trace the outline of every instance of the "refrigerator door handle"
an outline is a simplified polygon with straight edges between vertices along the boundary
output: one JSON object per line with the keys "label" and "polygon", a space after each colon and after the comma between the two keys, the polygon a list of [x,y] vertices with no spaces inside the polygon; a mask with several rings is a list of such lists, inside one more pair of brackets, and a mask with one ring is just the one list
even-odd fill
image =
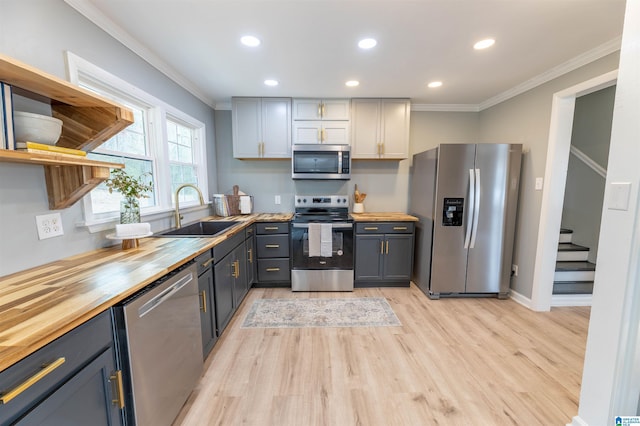
{"label": "refrigerator door handle", "polygon": [[480,199],[481,195],[480,186],[480,169],[475,169],[475,200],[474,210],[473,225],[470,248],[474,248],[476,239],[478,232],[477,228],[478,228],[479,215],[480,207]]}
{"label": "refrigerator door handle", "polygon": [[470,244],[472,229],[472,225],[473,211],[475,204],[475,180],[474,169],[469,169],[469,200],[467,209],[468,211],[467,213],[466,228],[464,246],[465,249],[468,249]]}

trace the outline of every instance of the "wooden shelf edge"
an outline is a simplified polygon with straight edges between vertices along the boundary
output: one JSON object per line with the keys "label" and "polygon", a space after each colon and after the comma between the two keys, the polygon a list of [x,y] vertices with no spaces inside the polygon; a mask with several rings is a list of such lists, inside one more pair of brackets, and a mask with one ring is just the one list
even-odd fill
{"label": "wooden shelf edge", "polygon": [[87,90],[73,84],[51,74],[46,73],[34,67],[2,54],[0,54],[0,80],[9,84],[37,94],[72,106],[81,107],[115,107],[125,109],[125,107]]}
{"label": "wooden shelf edge", "polygon": [[105,168],[124,168],[124,164],[116,163],[112,163],[94,160],[79,156],[77,159],[69,156],[54,154],[46,154],[30,153],[21,151],[0,149],[0,162],[18,163],[51,166],[89,166]]}

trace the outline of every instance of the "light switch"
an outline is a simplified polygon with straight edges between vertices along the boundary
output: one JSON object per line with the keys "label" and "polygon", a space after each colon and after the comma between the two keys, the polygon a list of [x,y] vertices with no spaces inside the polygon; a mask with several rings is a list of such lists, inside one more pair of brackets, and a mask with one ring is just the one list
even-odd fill
{"label": "light switch", "polygon": [[613,182],[610,184],[609,193],[608,208],[612,210],[618,210],[627,211],[628,209],[631,190],[631,182]]}
{"label": "light switch", "polygon": [[541,177],[537,177],[535,180],[535,190],[542,190],[543,188],[543,178]]}

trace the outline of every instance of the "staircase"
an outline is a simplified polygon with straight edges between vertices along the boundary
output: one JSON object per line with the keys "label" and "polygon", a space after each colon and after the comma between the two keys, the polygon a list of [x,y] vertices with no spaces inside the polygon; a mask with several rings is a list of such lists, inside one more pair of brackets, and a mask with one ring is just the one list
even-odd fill
{"label": "staircase", "polygon": [[560,229],[560,236],[554,277],[553,294],[591,294],[593,290],[593,284],[595,273],[595,264],[587,261],[589,252],[589,248],[571,243],[573,231],[568,229]]}

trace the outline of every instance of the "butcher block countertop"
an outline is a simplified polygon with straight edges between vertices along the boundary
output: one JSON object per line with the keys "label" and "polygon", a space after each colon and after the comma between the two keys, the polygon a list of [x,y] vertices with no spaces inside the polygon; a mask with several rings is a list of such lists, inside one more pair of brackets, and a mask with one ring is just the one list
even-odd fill
{"label": "butcher block countertop", "polygon": [[0,278],[0,372],[59,337],[114,305],[161,277],[242,230],[251,223],[264,221],[268,222],[289,221],[293,214],[255,214],[225,218],[212,216],[199,220],[233,220],[242,222],[231,227],[222,235],[209,238],[178,237],[174,238],[142,238],[138,248],[123,250],[120,245],[84,253]]}
{"label": "butcher block countertop", "polygon": [[417,222],[419,219],[416,217],[409,215],[405,213],[389,212],[385,213],[386,212],[377,213],[373,212],[371,213],[350,213],[351,217],[353,218],[355,222],[374,222],[378,221],[391,222],[405,222],[410,221]]}

